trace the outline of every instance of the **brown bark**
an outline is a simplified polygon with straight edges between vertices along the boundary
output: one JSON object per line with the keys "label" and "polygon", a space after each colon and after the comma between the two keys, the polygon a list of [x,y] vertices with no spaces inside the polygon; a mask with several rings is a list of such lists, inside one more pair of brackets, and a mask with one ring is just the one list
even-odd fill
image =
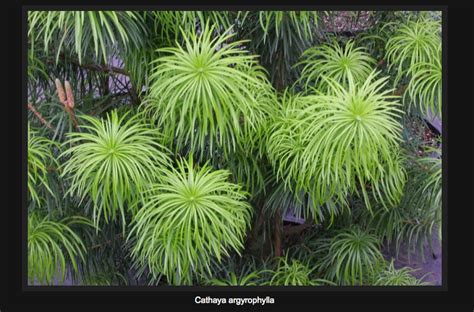
{"label": "brown bark", "polygon": [[43,117],[36,109],[31,103],[28,103],[28,109],[32,111],[36,117],[40,120],[40,122],[46,126],[50,129],[53,130],[53,129],[49,122],[46,121]]}
{"label": "brown bark", "polygon": [[103,66],[95,64],[84,64],[80,65],[79,63],[73,62],[74,64],[79,66],[85,69],[87,69],[95,71],[99,71],[103,72],[121,74],[126,76],[130,76],[129,75],[124,69],[112,66]]}
{"label": "brown bark", "polygon": [[[121,68],[108,65],[88,64],[81,64],[77,61],[76,60],[68,59],[67,62],[69,62],[84,69],[109,73],[114,73],[121,74],[127,76],[129,76],[128,72]],[[56,61],[54,59],[50,59],[46,62],[51,63],[52,63]],[[60,58],[64,60],[65,58],[63,53],[60,53]]]}
{"label": "brown bark", "polygon": [[400,86],[397,90],[394,91],[394,95],[400,96],[403,95],[408,86],[409,85],[404,85]]}
{"label": "brown bark", "polygon": [[299,234],[300,233],[306,229],[311,227],[313,224],[313,222],[309,219],[307,220],[306,220],[304,224],[302,224],[294,226],[284,226],[283,229],[284,235],[288,236],[291,235]]}
{"label": "brown bark", "polygon": [[103,246],[106,245],[113,243],[115,240],[121,238],[123,235],[119,233],[115,235],[115,239],[111,239],[99,244],[94,245],[88,248],[91,249],[95,249]]}
{"label": "brown bark", "polygon": [[281,224],[282,220],[281,219],[281,215],[279,210],[277,210],[275,214],[274,221],[275,219],[274,239],[275,257],[280,257],[282,253],[281,240]]}
{"label": "brown bark", "polygon": [[257,237],[259,229],[260,229],[264,221],[264,215],[263,208],[261,208],[259,214],[259,215],[254,226],[252,230],[251,238],[253,239]]}

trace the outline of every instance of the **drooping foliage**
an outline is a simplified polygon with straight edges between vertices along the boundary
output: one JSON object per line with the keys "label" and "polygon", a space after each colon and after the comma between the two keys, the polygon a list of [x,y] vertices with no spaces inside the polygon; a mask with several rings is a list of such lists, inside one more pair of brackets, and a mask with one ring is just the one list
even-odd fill
{"label": "drooping foliage", "polygon": [[48,220],[47,217],[41,217],[36,213],[31,213],[28,217],[28,279],[32,282],[52,284],[55,278],[64,281],[66,272],[66,260],[71,263],[74,272],[78,273],[78,260],[84,261],[87,253],[86,247],[81,239],[69,226],[73,223],[79,223],[86,226],[90,225],[90,221],[86,219],[78,217],[57,221]]}
{"label": "drooping foliage", "polygon": [[316,41],[320,23],[320,13],[316,11],[243,11],[238,13],[237,22],[237,31],[242,38],[248,38],[252,40],[247,44],[252,52],[260,55],[260,63],[268,70],[270,79],[273,85],[278,91],[282,91],[285,87],[293,83],[298,78],[298,71],[293,68],[302,53]]}
{"label": "drooping foliage", "polygon": [[267,284],[273,286],[319,286],[332,283],[328,281],[323,279],[315,278],[312,276],[313,272],[316,268],[309,268],[308,264],[301,263],[300,261],[293,259],[290,262],[287,257],[283,258],[283,257],[278,259],[278,264],[276,270],[272,272],[272,278]]}
{"label": "drooping foliage", "polygon": [[434,62],[439,56],[439,47],[441,44],[441,25],[439,21],[422,17],[418,19],[410,20],[406,24],[401,24],[393,36],[386,42],[386,58],[390,68],[397,71],[395,78],[396,82],[407,73],[408,69],[417,64],[423,62]]}
{"label": "drooping foliage", "polygon": [[251,206],[245,201],[246,195],[240,186],[227,181],[230,172],[223,170],[212,171],[207,165],[197,169],[191,159],[187,161],[179,161],[176,168],[165,171],[160,183],[153,184],[145,195],[144,204],[135,217],[129,237],[133,239],[133,245],[131,254],[139,265],[147,265],[154,279],[163,273],[171,284],[190,284],[196,273],[204,274],[210,271],[210,265],[211,259],[215,258],[219,261],[224,257],[229,255],[230,250],[238,252],[242,251],[245,232],[248,228],[251,216]]}
{"label": "drooping foliage", "polygon": [[403,267],[397,270],[394,266],[394,262],[392,261],[383,272],[382,270],[375,279],[374,285],[377,286],[420,286],[429,285],[429,283],[423,281],[423,278],[419,279],[411,274],[416,271],[408,267]]}
{"label": "drooping foliage", "polygon": [[92,57],[101,62],[107,63],[110,57],[114,55],[116,51],[126,51],[131,48],[141,46],[147,33],[141,16],[138,12],[124,11],[117,12],[109,11],[31,11],[28,16],[29,30],[28,37],[33,48],[37,44],[45,51],[53,51],[56,63],[62,53],[67,55],[73,53],[78,59],[80,64],[86,57]]}
{"label": "drooping foliage", "polygon": [[393,261],[402,253],[424,257],[426,247],[442,239],[442,158],[440,134],[426,124],[441,121],[443,68],[440,12],[392,11],[283,11],[151,10],[139,11],[28,11],[27,109],[28,113],[28,176],[23,180],[28,183],[28,275],[30,284],[60,284],[69,278],[74,284],[127,286],[136,285],[289,286],[424,285],[424,278],[417,279],[416,268],[400,267]]}
{"label": "drooping foliage", "polygon": [[395,255],[398,256],[403,246],[410,259],[412,253],[418,251],[423,258],[424,247],[427,243],[431,245],[432,237],[437,228],[440,237],[442,227],[441,220],[442,191],[441,166],[441,159],[430,155],[430,153],[440,153],[439,149],[427,148],[426,151],[429,155],[418,159],[408,159],[407,169],[408,181],[404,188],[404,194],[399,204],[392,209],[387,210],[383,209],[378,209],[373,216],[365,216],[369,221],[370,226],[375,229],[378,236],[385,238],[388,246],[395,246]]}
{"label": "drooping foliage", "polygon": [[408,86],[407,90],[405,93],[405,102],[408,95],[412,100],[408,103],[413,103],[412,105],[417,107],[419,111],[425,114],[431,114],[435,116],[441,116],[442,114],[441,106],[442,102],[442,76],[441,47],[439,45],[437,53],[438,53],[437,57],[427,62],[420,62],[412,65],[408,70],[408,75],[411,77]]}
{"label": "drooping foliage", "polygon": [[356,81],[363,81],[368,78],[376,62],[362,47],[354,47],[354,41],[348,41],[343,48],[336,42],[321,46],[308,48],[302,55],[303,60],[297,64],[303,67],[299,80],[304,83],[304,88],[307,89],[315,88],[320,91],[325,92],[330,88],[326,78],[332,79],[346,87],[349,83],[349,75]]}
{"label": "drooping foliage", "polygon": [[276,131],[272,131],[269,144],[270,158],[278,159],[277,172],[286,172],[285,177],[294,181],[296,188],[312,192],[314,198],[318,199],[320,205],[337,195],[343,202],[347,192],[362,194],[368,209],[371,207],[366,184],[372,185],[374,197],[385,205],[394,205],[400,199],[405,178],[404,170],[400,163],[398,147],[401,137],[401,125],[398,120],[402,112],[396,97],[390,94],[390,90],[382,90],[388,78],[375,78],[377,72],[372,72],[364,83],[356,82],[350,74],[347,88],[333,80],[327,79],[330,90],[327,94],[320,93],[299,98],[301,108],[295,108],[295,104],[291,104],[287,114],[276,127],[282,127]]}
{"label": "drooping foliage", "polygon": [[320,260],[320,270],[324,272],[324,276],[329,280],[334,280],[341,285],[363,285],[369,282],[368,278],[379,270],[383,261],[383,257],[380,248],[380,242],[378,238],[358,227],[354,227],[345,230],[341,230],[341,232],[325,242],[321,248],[327,250],[327,254]]}
{"label": "drooping foliage", "polygon": [[149,184],[156,180],[159,172],[163,171],[169,162],[166,150],[159,142],[160,133],[141,122],[136,115],[127,120],[127,114],[120,116],[114,111],[102,119],[82,115],[85,124],[80,126],[85,132],[68,133],[68,141],[64,144],[70,147],[61,155],[67,158],[64,164],[62,176],[70,180],[69,194],[79,196],[82,203],[87,197],[93,201],[93,218],[94,222],[97,226],[102,218],[105,222],[114,221],[119,211],[124,231],[126,223],[126,211],[130,209],[147,188]]}
{"label": "drooping foliage", "polygon": [[228,31],[216,37],[212,36],[215,27],[206,25],[199,35],[195,32],[183,33],[184,42],[181,46],[164,48],[160,50],[165,55],[157,59],[152,73],[150,90],[145,110],[169,138],[173,139],[178,151],[187,147],[198,154],[201,159],[212,156],[217,148],[226,153],[232,153],[238,148],[244,148],[247,139],[255,133],[265,118],[266,101],[256,101],[257,94],[271,91],[266,81],[264,70],[258,64],[255,56],[240,48],[244,41],[228,41],[235,36]]}
{"label": "drooping foliage", "polygon": [[39,186],[43,186],[48,192],[52,193],[52,192],[48,185],[48,181],[47,177],[48,173],[48,166],[53,165],[58,165],[57,161],[54,156],[52,150],[55,144],[53,141],[41,136],[34,130],[33,130],[28,123],[28,141],[27,145],[28,151],[28,192],[31,199],[37,203],[40,203],[39,190],[38,191]]}

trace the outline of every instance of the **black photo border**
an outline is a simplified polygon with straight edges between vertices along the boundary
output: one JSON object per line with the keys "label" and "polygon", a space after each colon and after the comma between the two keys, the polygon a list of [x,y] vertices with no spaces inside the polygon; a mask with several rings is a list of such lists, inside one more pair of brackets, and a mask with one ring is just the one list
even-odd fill
{"label": "black photo border", "polygon": [[[6,288],[1,293],[0,311],[10,311],[8,307],[27,303],[36,305],[46,303],[90,305],[92,298],[96,304],[115,303],[130,308],[138,302],[157,308],[160,304],[179,304],[194,309],[214,309],[213,305],[195,305],[194,296],[229,297],[275,297],[275,304],[270,306],[309,304],[319,305],[338,304],[346,309],[352,305],[367,303],[405,305],[409,307],[465,303],[472,310],[472,240],[472,195],[472,188],[466,188],[471,185],[472,170],[468,172],[464,167],[474,158],[466,156],[466,145],[472,148],[472,141],[466,142],[466,134],[463,126],[469,125],[468,117],[472,116],[472,77],[465,71],[472,67],[472,11],[467,8],[456,8],[447,4],[435,5],[426,3],[414,5],[392,5],[354,4],[336,5],[332,4],[297,5],[296,1],[291,5],[251,5],[243,3],[232,5],[189,5],[160,1],[160,5],[137,0],[131,6],[105,0],[100,6],[82,1],[74,5],[70,2],[43,5],[36,1],[20,1],[9,7],[8,18],[9,39],[8,78],[8,114],[4,115],[4,124],[8,123],[5,132],[10,145],[7,149],[11,160],[3,163],[9,170],[7,181],[9,201],[1,205],[2,220],[5,224],[2,228],[7,246],[0,255],[7,255],[9,260],[0,278]],[[91,9],[128,10],[145,9],[186,9],[231,10],[235,9],[264,10],[305,10],[310,9],[327,10],[443,10],[443,103],[452,103],[443,106],[443,195],[442,286],[400,287],[376,287],[372,286],[358,287],[283,287],[249,286],[245,287],[169,286],[152,287],[146,286],[107,287],[99,286],[28,286],[26,275],[26,163],[26,27],[26,10],[84,10]],[[448,199],[448,157],[452,159],[449,165],[451,180]],[[9,305],[4,309],[4,294]]]}

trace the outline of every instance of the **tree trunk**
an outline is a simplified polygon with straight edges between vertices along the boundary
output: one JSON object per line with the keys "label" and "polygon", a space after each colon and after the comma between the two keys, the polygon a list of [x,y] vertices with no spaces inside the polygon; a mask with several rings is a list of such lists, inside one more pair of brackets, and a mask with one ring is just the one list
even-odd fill
{"label": "tree trunk", "polygon": [[274,238],[275,257],[280,257],[282,253],[281,242],[281,219],[282,221],[281,215],[279,210],[277,210],[275,214],[274,221],[275,219]]}

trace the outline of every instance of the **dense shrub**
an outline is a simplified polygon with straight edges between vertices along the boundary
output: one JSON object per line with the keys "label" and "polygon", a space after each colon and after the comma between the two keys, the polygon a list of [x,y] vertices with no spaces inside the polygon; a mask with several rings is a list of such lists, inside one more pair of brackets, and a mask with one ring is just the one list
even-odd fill
{"label": "dense shrub", "polygon": [[89,285],[218,285],[222,286],[423,285],[410,268],[396,269],[391,259],[384,261],[385,248],[394,246],[398,255],[402,246],[423,251],[436,229],[441,233],[441,140],[426,125],[422,118],[442,115],[442,52],[440,12],[290,11],[108,11],[32,11],[28,13],[28,179],[28,275],[30,283],[61,283],[67,274],[75,283]]}

